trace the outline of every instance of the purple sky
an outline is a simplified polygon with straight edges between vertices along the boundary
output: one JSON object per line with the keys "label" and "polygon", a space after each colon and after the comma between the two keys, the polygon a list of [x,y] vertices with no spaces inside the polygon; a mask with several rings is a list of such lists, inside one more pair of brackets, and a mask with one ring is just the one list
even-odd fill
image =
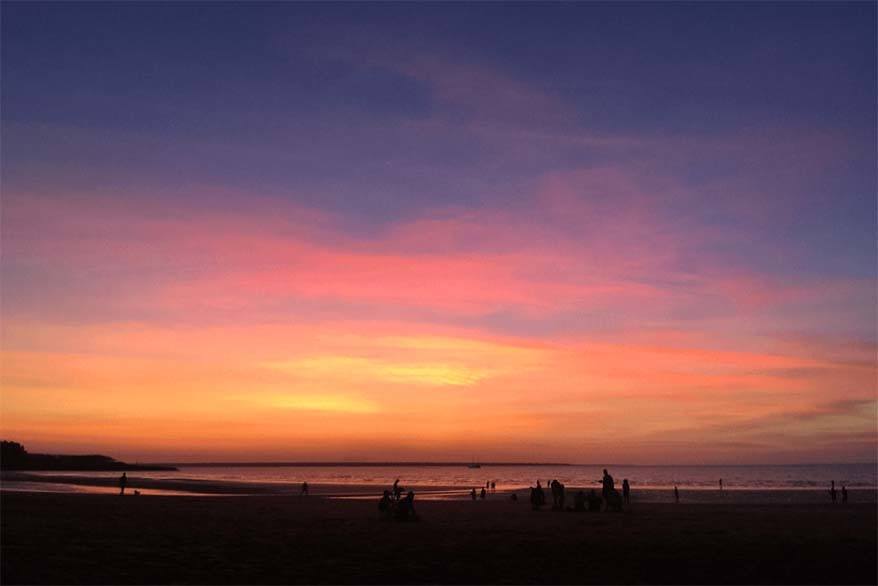
{"label": "purple sky", "polygon": [[[626,461],[798,461],[874,459],[876,443],[876,8],[874,3],[711,3],[406,4],[4,3],[2,7],[2,200],[3,423],[8,432],[36,447],[100,449],[142,457],[230,456],[237,446],[271,457],[380,457],[388,439],[374,432],[375,418],[392,416],[418,439],[413,458],[471,457],[469,444],[477,440],[488,456],[580,460],[594,448]],[[137,437],[180,432],[181,441],[149,446]],[[517,439],[559,429],[556,437],[521,446]],[[272,431],[263,442],[252,431],[264,425]]]}

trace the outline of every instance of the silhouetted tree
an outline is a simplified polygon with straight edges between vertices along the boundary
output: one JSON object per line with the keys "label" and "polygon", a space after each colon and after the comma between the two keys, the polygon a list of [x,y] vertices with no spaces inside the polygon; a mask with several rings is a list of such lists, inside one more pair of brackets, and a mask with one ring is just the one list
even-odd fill
{"label": "silhouetted tree", "polygon": [[17,442],[5,440],[0,441],[0,467],[12,469],[23,467],[28,460],[28,454],[24,446]]}

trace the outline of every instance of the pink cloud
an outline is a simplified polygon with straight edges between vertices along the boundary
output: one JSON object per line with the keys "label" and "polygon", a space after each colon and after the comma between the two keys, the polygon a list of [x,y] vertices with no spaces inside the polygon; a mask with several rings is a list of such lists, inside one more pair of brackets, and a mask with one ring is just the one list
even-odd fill
{"label": "pink cloud", "polygon": [[[725,270],[703,258],[704,269],[694,274],[679,270],[676,261],[683,252],[698,248],[701,234],[679,229],[674,220],[667,221],[639,182],[607,169],[548,179],[531,205],[505,210],[456,211],[400,222],[374,237],[353,237],[333,216],[269,199],[248,201],[248,207],[237,212],[213,213],[185,207],[164,208],[154,203],[124,203],[98,198],[8,198],[4,204],[5,221],[13,228],[3,236],[8,258],[52,272],[99,268],[91,282],[98,292],[103,285],[116,294],[115,303],[182,312],[188,308],[253,309],[263,304],[297,299],[418,308],[462,316],[479,316],[502,310],[537,317],[568,311],[610,312],[643,323],[669,322],[675,311],[699,309],[705,316],[748,315],[779,305],[789,306],[840,297],[866,286],[855,281],[788,281],[739,270]],[[15,230],[18,225],[32,227],[27,233]]]}

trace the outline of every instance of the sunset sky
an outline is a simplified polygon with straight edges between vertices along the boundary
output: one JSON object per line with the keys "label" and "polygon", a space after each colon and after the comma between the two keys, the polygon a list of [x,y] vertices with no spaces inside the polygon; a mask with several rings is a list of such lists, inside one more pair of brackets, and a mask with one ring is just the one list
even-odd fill
{"label": "sunset sky", "polygon": [[765,463],[874,461],[876,456],[876,4],[347,4],[2,4],[2,380],[0,436],[22,442],[30,451],[103,453],[129,460],[478,460],[640,463]]}

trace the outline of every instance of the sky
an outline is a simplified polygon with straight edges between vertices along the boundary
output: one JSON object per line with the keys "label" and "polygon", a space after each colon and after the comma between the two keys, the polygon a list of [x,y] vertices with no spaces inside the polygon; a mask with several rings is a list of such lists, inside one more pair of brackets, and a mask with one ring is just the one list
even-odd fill
{"label": "sky", "polygon": [[2,3],[2,254],[0,258],[0,434],[38,452],[103,453],[128,460],[429,460],[670,464],[875,462],[878,443],[876,392],[876,3],[272,3]]}

